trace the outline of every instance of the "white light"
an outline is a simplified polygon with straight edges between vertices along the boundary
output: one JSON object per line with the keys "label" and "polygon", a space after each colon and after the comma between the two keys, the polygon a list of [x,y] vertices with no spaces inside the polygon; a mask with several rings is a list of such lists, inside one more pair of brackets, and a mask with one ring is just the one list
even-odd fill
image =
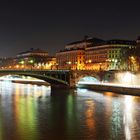
{"label": "white light", "polygon": [[132,78],[132,74],[130,72],[126,72],[128,73],[125,73],[122,80],[124,80],[122,81],[129,83],[127,82],[131,82]]}
{"label": "white light", "polygon": [[97,78],[86,76],[88,77],[85,77],[81,78],[78,82],[78,84],[90,84],[99,83],[99,80],[95,79]]}

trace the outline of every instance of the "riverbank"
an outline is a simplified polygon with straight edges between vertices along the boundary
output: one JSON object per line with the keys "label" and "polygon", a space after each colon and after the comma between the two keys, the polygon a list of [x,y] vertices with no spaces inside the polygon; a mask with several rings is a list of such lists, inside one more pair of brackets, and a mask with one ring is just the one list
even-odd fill
{"label": "riverbank", "polygon": [[117,93],[127,95],[135,95],[140,96],[140,88],[131,87],[115,86],[116,85],[112,86],[113,85],[109,86],[111,85],[96,84],[88,84],[90,85],[86,84],[80,84],[79,83],[78,88],[85,88],[97,91],[108,91]]}

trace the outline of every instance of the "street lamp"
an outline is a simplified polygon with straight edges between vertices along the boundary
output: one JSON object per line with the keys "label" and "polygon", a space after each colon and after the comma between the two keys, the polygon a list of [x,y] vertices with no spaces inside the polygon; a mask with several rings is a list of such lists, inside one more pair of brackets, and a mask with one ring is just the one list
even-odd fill
{"label": "street lamp", "polygon": [[24,60],[22,60],[18,63],[21,64],[23,65],[25,63]]}
{"label": "street lamp", "polygon": [[73,62],[69,61],[68,64],[71,64]]}
{"label": "street lamp", "polygon": [[99,70],[100,72],[102,69],[102,63],[99,63],[99,67],[100,65]]}
{"label": "street lamp", "polygon": [[71,69],[71,66],[72,62],[70,61],[67,62],[69,66],[69,69]]}
{"label": "street lamp", "polygon": [[31,64],[31,71],[33,66],[34,60],[33,59],[32,59],[27,62],[30,64]]}
{"label": "street lamp", "polygon": [[17,70],[19,67],[19,65],[16,65]]}
{"label": "street lamp", "polygon": [[91,63],[93,61],[90,60],[87,62]]}
{"label": "street lamp", "polygon": [[[20,67],[23,68],[23,67],[25,63],[25,62],[26,61],[22,60],[18,63],[22,66]],[[19,68],[19,66],[16,67]]]}
{"label": "street lamp", "polygon": [[32,59],[28,61],[30,64],[33,64],[34,62]]}

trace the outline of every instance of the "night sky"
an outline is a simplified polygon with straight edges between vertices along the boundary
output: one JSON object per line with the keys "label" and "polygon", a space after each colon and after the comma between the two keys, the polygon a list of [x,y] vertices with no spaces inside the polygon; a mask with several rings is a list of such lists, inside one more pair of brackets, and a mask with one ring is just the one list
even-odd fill
{"label": "night sky", "polygon": [[0,57],[9,56],[15,56],[17,53],[28,50],[31,48],[39,48],[47,51],[51,54],[55,54],[58,50],[63,49],[65,45],[71,42],[83,39],[85,35],[96,37],[103,39],[136,39],[140,34],[140,4],[134,0],[130,2],[126,0],[83,0],[68,0],[62,1],[58,0],[54,1],[30,0],[20,0],[16,1],[10,0],[0,4]]}

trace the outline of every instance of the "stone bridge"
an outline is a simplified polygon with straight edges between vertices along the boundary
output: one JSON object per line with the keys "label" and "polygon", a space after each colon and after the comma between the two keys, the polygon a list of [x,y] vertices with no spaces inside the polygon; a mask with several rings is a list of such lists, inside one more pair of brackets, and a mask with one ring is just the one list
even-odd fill
{"label": "stone bridge", "polygon": [[102,78],[104,74],[104,72],[97,72],[89,70],[82,70],[84,71],[74,70],[75,71],[71,70],[0,70],[0,76],[9,75],[21,75],[34,77],[45,81],[51,84],[51,86],[58,86],[62,85],[60,86],[71,87],[75,87],[77,83],[80,79],[84,77],[89,76],[93,77],[99,80],[102,80]]}
{"label": "stone bridge", "polygon": [[70,87],[75,87],[79,80],[83,78],[83,77],[87,77],[88,76],[93,77],[100,81],[102,76],[100,72],[96,72],[91,70],[82,70],[78,71],[80,70],[74,70],[76,71],[71,71],[70,82]]}

